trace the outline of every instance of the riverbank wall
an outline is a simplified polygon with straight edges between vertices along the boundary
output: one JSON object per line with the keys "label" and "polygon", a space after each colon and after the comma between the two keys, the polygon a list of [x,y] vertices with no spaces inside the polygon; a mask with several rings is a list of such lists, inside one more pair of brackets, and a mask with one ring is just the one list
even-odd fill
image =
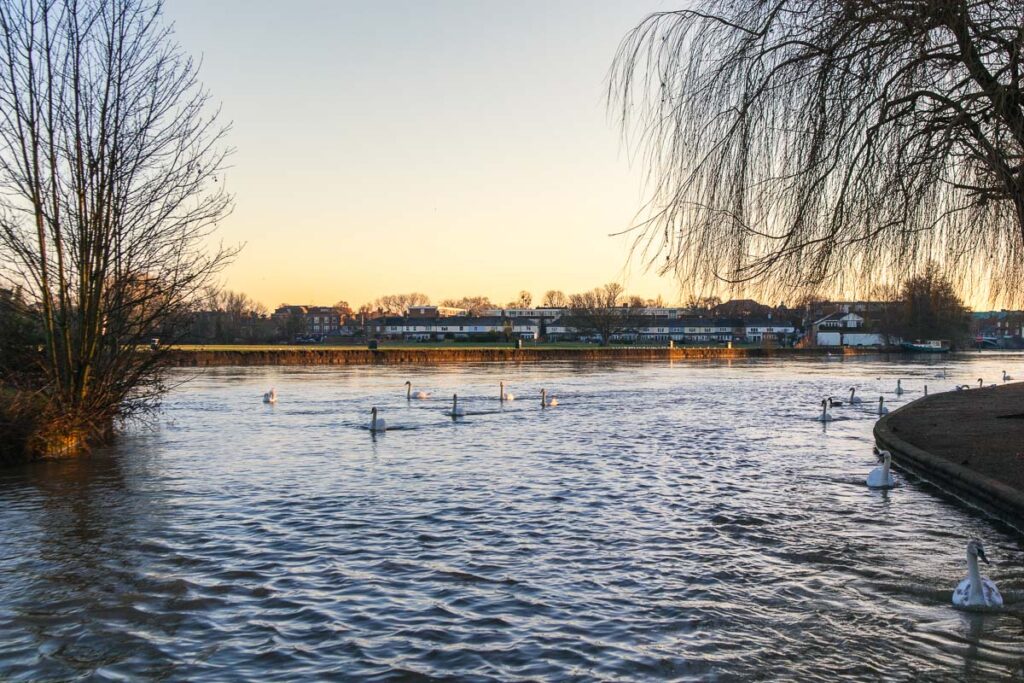
{"label": "riverbank wall", "polygon": [[[397,347],[374,350],[355,348],[327,348],[233,349],[229,346],[215,349],[171,350],[166,355],[166,365],[174,367],[362,365],[399,365],[504,362],[508,363],[557,361],[580,362],[711,360],[777,357],[824,357],[844,352],[826,349],[797,349],[697,347],[675,348],[662,347],[568,348],[482,348],[450,349]],[[851,355],[867,352],[847,349],[844,353]]]}
{"label": "riverbank wall", "polygon": [[878,448],[891,451],[895,465],[918,476],[958,499],[1002,519],[1019,529],[1024,529],[1024,384],[1011,384],[1006,386],[939,393],[918,399],[879,419],[874,428],[874,435]]}

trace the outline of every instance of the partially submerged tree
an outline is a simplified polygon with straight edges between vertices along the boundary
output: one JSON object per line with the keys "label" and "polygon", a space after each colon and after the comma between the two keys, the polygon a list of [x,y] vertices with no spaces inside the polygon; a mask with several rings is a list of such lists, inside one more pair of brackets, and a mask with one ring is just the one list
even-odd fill
{"label": "partially submerged tree", "polygon": [[234,252],[208,246],[208,238],[218,220],[227,215],[232,202],[219,178],[225,166],[224,133],[197,78],[197,65],[180,51],[167,27],[162,24],[159,0],[21,0],[0,5],[0,278],[24,287],[39,307],[44,345],[42,392],[56,421],[73,437],[91,441],[109,435],[115,420],[152,409],[161,394],[160,350],[142,353],[136,345],[188,313]]}
{"label": "partially submerged tree", "polygon": [[636,246],[661,268],[697,285],[742,281],[762,289],[815,285],[842,273],[869,283],[920,270],[931,259],[958,276],[977,275],[991,287],[991,295],[1019,296],[1024,267],[1024,100],[1021,55],[1024,45],[1024,0],[695,0],[691,9],[650,15],[625,37],[613,65],[609,95],[627,136],[638,133],[653,186],[648,215],[638,224]]}

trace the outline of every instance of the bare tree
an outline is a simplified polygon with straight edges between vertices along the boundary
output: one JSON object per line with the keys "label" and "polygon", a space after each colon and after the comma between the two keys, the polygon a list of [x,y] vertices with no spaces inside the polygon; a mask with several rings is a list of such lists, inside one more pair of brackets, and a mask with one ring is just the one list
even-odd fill
{"label": "bare tree", "polygon": [[430,305],[430,298],[425,294],[413,292],[408,294],[385,295],[377,299],[373,304],[374,308],[388,315],[401,315],[407,312],[410,307]]}
{"label": "bare tree", "polygon": [[609,89],[611,105],[621,116],[625,136],[637,132],[653,185],[647,216],[637,225],[636,247],[664,270],[701,285],[744,281],[763,290],[818,284],[841,274],[868,284],[885,274],[917,272],[935,258],[946,271],[988,286],[991,296],[1020,296],[1024,261],[1024,100],[1021,59],[1024,42],[1024,0],[696,0],[689,10],[651,14],[626,36],[615,59]]}
{"label": "bare tree", "polygon": [[565,308],[568,304],[568,299],[562,291],[558,290],[549,290],[544,295],[542,302],[542,307],[557,308]]}
{"label": "bare tree", "polygon": [[626,306],[619,306],[623,293],[623,287],[616,283],[610,283],[585,293],[570,295],[568,321],[569,325],[581,333],[598,336],[602,345],[607,345],[613,335],[625,331],[636,324],[635,312]]}
{"label": "bare tree", "polygon": [[115,420],[153,409],[163,389],[159,369],[162,351],[141,353],[135,344],[187,314],[235,251],[225,248],[206,249],[209,234],[232,205],[220,179],[228,151],[221,146],[225,132],[208,108],[208,96],[197,79],[197,65],[177,48],[169,28],[161,24],[161,3],[148,0],[21,0],[0,5],[0,276],[23,286],[40,303],[45,352],[43,389],[54,417],[72,434],[91,442],[111,434]]}
{"label": "bare tree", "polygon": [[459,299],[448,299],[442,302],[442,305],[455,308],[461,308],[466,310],[472,315],[481,315],[484,311],[495,307],[488,297],[480,295],[481,296],[473,296],[463,297]]}

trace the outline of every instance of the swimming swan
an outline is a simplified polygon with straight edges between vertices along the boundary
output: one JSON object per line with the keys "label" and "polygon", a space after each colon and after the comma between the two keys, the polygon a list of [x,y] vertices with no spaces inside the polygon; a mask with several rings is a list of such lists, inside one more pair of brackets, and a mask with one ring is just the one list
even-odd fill
{"label": "swimming swan", "polygon": [[511,393],[505,391],[504,385],[503,381],[500,382],[499,399],[501,401],[511,401],[515,400],[515,396]]}
{"label": "swimming swan", "polygon": [[842,407],[844,402],[837,400],[832,397],[828,397],[828,405],[829,409],[837,406]]}
{"label": "swimming swan", "polygon": [[826,399],[823,399],[821,403],[822,409],[821,415],[816,419],[821,422],[829,422],[834,420],[831,414],[827,412],[828,405]]}
{"label": "swimming swan", "polygon": [[881,416],[887,415],[889,413],[889,409],[884,406],[884,396],[880,396],[879,398],[878,415]]}
{"label": "swimming swan", "polygon": [[546,389],[541,389],[541,402],[542,408],[552,407],[556,407],[558,404],[558,400],[553,395],[551,398],[547,398]]}
{"label": "swimming swan", "polygon": [[383,433],[387,430],[386,421],[382,418],[378,418],[378,409],[374,406],[371,410],[371,420],[369,429],[373,433]]}
{"label": "swimming swan", "polygon": [[884,461],[882,465],[871,470],[866,479],[867,486],[871,488],[892,488],[896,485],[895,481],[890,472],[891,466],[891,452],[884,450],[878,452]]}
{"label": "swimming swan", "polygon": [[855,387],[850,387],[850,396],[849,403],[852,405],[859,405],[863,403],[862,398],[855,396]]}
{"label": "swimming swan", "polygon": [[901,395],[905,392],[901,385],[901,380],[899,379],[898,378],[895,392],[897,395]]}
{"label": "swimming swan", "polygon": [[977,561],[979,556],[986,564],[990,564],[985,555],[982,543],[977,540],[970,540],[967,545],[967,551],[968,577],[962,580],[953,592],[952,601],[955,606],[962,607],[984,606],[989,607],[999,607],[1003,605],[1003,599],[995,583],[988,578],[980,575]]}
{"label": "swimming swan", "polygon": [[277,400],[276,388],[272,388],[268,392],[263,393],[263,403],[270,404],[276,404]]}
{"label": "swimming swan", "polygon": [[420,391],[412,392],[411,386],[411,381],[406,381],[405,384],[407,388],[407,400],[416,399],[427,399],[431,396],[430,392]]}
{"label": "swimming swan", "polygon": [[465,409],[458,405],[457,394],[453,394],[453,400],[451,412],[451,416],[454,418],[457,417],[461,417],[465,415]]}
{"label": "swimming swan", "polygon": [[1002,372],[1002,379],[1004,382],[1009,381],[1013,379],[1004,369]]}

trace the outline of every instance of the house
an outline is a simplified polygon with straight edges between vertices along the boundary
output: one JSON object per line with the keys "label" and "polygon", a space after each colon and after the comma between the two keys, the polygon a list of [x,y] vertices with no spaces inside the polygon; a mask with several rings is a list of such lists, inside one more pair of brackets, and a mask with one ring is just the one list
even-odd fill
{"label": "house", "polygon": [[792,342],[796,332],[795,326],[790,322],[783,320],[775,320],[770,316],[766,318],[756,318],[748,319],[745,323],[743,337],[747,342],[760,343],[772,343],[786,345]]}
{"label": "house", "polygon": [[299,319],[303,328],[303,333],[308,336],[321,337],[328,335],[336,335],[341,332],[342,320],[340,313],[332,307],[326,306],[296,305],[284,305],[275,310],[271,317],[277,324],[283,324],[290,319]]}
{"label": "house", "polygon": [[468,315],[468,310],[461,308],[442,306],[423,305],[421,306],[410,306],[407,311],[407,316],[415,318],[436,318]]}

